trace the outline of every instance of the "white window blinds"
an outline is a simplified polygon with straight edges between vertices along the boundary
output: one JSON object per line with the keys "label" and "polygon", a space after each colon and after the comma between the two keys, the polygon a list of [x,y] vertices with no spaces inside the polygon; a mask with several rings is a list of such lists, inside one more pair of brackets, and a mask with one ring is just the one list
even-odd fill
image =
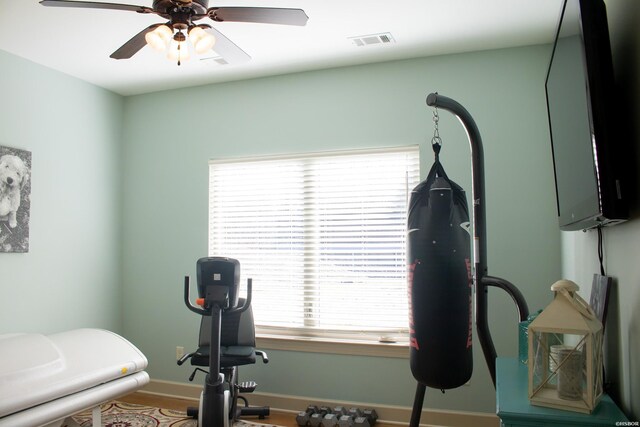
{"label": "white window blinds", "polygon": [[240,261],[243,280],[253,278],[253,310],[259,332],[274,334],[376,340],[382,337],[405,335],[407,330],[406,243],[407,206],[410,193],[419,180],[419,151],[417,146],[390,149],[326,153],[299,156],[210,162],[209,219],[209,255],[233,257]]}

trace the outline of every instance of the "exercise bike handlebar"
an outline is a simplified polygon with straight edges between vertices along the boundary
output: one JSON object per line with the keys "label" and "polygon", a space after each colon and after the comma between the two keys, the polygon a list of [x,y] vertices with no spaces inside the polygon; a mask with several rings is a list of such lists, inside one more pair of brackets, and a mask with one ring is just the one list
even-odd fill
{"label": "exercise bike handlebar", "polygon": [[[188,309],[197,314],[205,316],[211,314],[211,311],[204,308],[201,308],[193,304],[190,299],[190,277],[185,275],[184,282],[184,302]],[[241,306],[225,310],[225,313],[241,313],[245,311],[250,307],[252,299],[252,280],[250,277],[247,281],[247,297],[243,305]],[[198,298],[198,304],[201,299],[204,303],[204,299]]]}
{"label": "exercise bike handlebar", "polygon": [[207,311],[192,304],[190,300],[190,277],[185,275],[184,282],[184,302],[188,309],[197,314],[202,315],[207,315]]}
{"label": "exercise bike handlebar", "polygon": [[234,313],[241,313],[245,311],[250,307],[252,300],[252,279],[248,277],[247,282],[247,297],[243,305],[238,307],[233,308],[225,311],[225,313],[229,314]]}

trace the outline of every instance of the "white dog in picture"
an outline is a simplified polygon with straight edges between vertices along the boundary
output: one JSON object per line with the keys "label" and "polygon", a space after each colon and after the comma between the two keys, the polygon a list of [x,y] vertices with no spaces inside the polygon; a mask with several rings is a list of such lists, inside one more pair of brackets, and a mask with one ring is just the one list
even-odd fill
{"label": "white dog in picture", "polygon": [[28,169],[22,159],[17,156],[8,154],[0,157],[0,221],[5,221],[9,223],[9,227],[14,228],[17,226],[17,219],[16,215],[21,202],[21,190],[24,186],[29,178]]}

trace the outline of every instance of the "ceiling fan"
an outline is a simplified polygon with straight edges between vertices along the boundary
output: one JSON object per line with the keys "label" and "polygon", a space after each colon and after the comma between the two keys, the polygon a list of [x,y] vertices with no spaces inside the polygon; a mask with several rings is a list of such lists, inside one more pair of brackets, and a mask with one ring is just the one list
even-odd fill
{"label": "ceiling fan", "polygon": [[168,50],[168,59],[177,60],[178,65],[189,56],[187,40],[190,41],[197,53],[204,53],[212,49],[228,63],[239,63],[248,61],[250,56],[216,29],[205,23],[198,24],[194,23],[207,17],[215,22],[234,22],[263,23],[302,26],[306,25],[308,18],[302,9],[257,7],[208,7],[209,0],[154,0],[151,7],[112,3],[69,0],[41,0],[40,5],[52,7],[66,7],[119,10],[158,15],[169,21],[149,26],[134,36],[109,56],[115,59],[129,59],[147,44],[157,50]]}

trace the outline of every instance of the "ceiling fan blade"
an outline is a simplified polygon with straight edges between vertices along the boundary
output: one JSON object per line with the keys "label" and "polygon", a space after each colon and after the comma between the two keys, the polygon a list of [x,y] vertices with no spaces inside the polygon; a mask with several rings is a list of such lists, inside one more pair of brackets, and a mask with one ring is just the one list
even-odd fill
{"label": "ceiling fan blade", "polygon": [[215,21],[249,22],[254,23],[263,23],[304,26],[308,22],[308,17],[303,9],[279,8],[243,7],[219,7],[208,9],[208,13],[211,19]]}
{"label": "ceiling fan blade", "polygon": [[214,28],[202,25],[203,29],[213,35],[217,39],[212,49],[226,60],[230,64],[240,64],[248,61],[252,58],[239,47],[220,32]]}
{"label": "ceiling fan blade", "polygon": [[133,11],[141,13],[154,13],[153,9],[148,7],[124,4],[97,2],[62,0],[43,0],[39,2],[44,6],[55,7],[93,8],[96,9],[105,9],[120,10]]}
{"label": "ceiling fan blade", "polygon": [[146,45],[145,35],[159,26],[164,24],[153,24],[140,32],[134,36],[128,41],[125,43],[118,49],[110,55],[111,58],[116,59],[128,59],[130,58]]}

